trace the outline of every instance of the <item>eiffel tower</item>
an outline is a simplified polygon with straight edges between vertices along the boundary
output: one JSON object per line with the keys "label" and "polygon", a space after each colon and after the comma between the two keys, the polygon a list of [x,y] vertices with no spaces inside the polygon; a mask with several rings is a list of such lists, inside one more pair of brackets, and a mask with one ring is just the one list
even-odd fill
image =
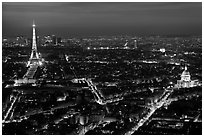
{"label": "eiffel tower", "polygon": [[32,46],[32,50],[31,55],[27,64],[27,67],[29,67],[33,65],[41,65],[41,63],[38,52],[37,51],[36,37],[35,30],[36,25],[34,23],[34,21],[32,27],[33,27],[33,31]]}

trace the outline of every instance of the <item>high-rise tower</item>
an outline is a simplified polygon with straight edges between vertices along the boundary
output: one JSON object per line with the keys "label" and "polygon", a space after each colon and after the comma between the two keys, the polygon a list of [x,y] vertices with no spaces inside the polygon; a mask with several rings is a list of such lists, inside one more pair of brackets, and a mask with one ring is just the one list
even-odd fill
{"label": "high-rise tower", "polygon": [[137,40],[135,38],[134,43],[134,48],[137,49]]}
{"label": "high-rise tower", "polygon": [[36,37],[35,28],[36,26],[33,21],[33,26],[32,24],[33,30],[32,45],[32,50],[31,55],[28,62],[27,67],[35,64],[38,65],[40,65],[41,64],[39,56],[37,50]]}

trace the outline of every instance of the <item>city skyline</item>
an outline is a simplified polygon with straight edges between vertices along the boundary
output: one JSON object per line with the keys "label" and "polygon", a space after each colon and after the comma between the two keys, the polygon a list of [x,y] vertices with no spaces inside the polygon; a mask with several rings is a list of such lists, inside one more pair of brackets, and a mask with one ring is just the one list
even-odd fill
{"label": "city skyline", "polygon": [[[91,38],[82,40],[76,39],[57,45],[52,41],[45,41],[38,53],[35,36],[35,25],[33,25],[33,30],[32,49],[22,46],[23,40],[12,42],[6,39],[3,41],[2,78],[2,115],[2,134],[7,135],[77,135],[180,135],[202,135],[202,41],[201,37],[181,37],[167,38],[154,36],[150,38],[146,37],[138,40],[137,46],[132,43],[123,45],[126,40],[116,37],[108,38],[104,37],[100,38]],[[80,46],[85,42],[87,49]],[[100,45],[101,47],[95,48]]]}
{"label": "city skyline", "polygon": [[181,35],[185,34],[192,35],[202,35],[202,3],[196,2],[192,3],[164,2],[136,2],[132,3],[128,2],[123,3],[117,2],[80,2],[54,2],[37,2],[33,3],[29,2],[17,2],[19,3],[11,2],[2,2],[2,33],[4,37],[7,37],[21,35],[25,35],[29,36],[31,33],[28,28],[31,26],[34,18],[36,24],[39,29],[38,35],[54,34],[66,37],[72,35],[76,36],[95,35],[166,35],[170,34]]}
{"label": "city skyline", "polygon": [[2,134],[7,135],[202,135],[202,35],[198,35],[200,31],[200,11],[199,4],[191,3],[130,3],[95,3],[22,3],[3,3],[3,12],[2,67]]}

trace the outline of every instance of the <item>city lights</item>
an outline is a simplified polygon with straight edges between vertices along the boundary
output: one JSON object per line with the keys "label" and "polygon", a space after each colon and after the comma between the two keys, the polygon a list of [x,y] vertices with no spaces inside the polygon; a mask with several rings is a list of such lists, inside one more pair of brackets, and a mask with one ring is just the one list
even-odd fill
{"label": "city lights", "polygon": [[[2,135],[9,135],[202,135],[202,34],[199,30],[202,26],[201,20],[202,2],[181,3],[162,2],[154,3],[135,3],[101,2],[87,3],[37,3],[22,3],[2,2],[2,26],[3,30],[2,45]],[[36,17],[37,23],[29,24],[31,17]]]}

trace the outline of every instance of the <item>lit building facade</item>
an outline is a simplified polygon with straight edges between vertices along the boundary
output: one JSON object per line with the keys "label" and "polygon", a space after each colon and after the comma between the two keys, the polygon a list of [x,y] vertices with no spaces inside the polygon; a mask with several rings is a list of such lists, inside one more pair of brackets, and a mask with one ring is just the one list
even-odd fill
{"label": "lit building facade", "polygon": [[187,66],[185,66],[185,68],[181,75],[181,80],[177,80],[177,84],[174,86],[177,88],[188,88],[198,86],[198,82],[199,84],[198,80],[191,80],[191,76],[189,71],[187,70]]}

